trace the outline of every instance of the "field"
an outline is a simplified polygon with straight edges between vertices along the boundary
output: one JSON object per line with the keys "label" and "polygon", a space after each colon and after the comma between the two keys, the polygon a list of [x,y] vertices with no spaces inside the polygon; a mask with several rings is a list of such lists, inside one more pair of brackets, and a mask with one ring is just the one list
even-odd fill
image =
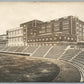
{"label": "field", "polygon": [[76,68],[69,64],[65,62],[53,59],[42,58],[38,57],[39,58],[34,57],[24,56],[18,55],[8,54],[0,53],[0,82],[79,82],[80,80],[80,74],[78,70]]}

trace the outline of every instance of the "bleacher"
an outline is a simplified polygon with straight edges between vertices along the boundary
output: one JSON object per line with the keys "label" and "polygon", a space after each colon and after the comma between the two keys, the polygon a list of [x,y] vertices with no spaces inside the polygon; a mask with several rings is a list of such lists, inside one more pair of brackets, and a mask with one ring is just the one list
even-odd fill
{"label": "bleacher", "polygon": [[82,68],[84,68],[84,51],[82,51],[78,56],[71,61],[72,64],[76,64],[78,66]]}
{"label": "bleacher", "polygon": [[[29,54],[28,53],[35,57],[39,57],[52,58],[56,59],[58,57],[63,53],[67,46],[65,45],[52,45],[54,46],[50,45],[45,45],[47,46],[17,46],[19,47],[15,46],[11,47],[6,46],[2,51],[11,52],[16,52],[14,53],[21,52],[27,54],[25,53]],[[44,57],[44,55],[45,55],[45,56]]]}
{"label": "bleacher", "polygon": [[5,45],[0,45],[0,51],[4,49],[5,47]]}
{"label": "bleacher", "polygon": [[0,51],[6,51],[11,47],[7,46],[5,47]]}
{"label": "bleacher", "polygon": [[21,52],[27,47],[23,46],[20,46],[14,51],[17,52]]}
{"label": "bleacher", "polygon": [[80,50],[74,49],[70,49],[66,50],[66,51],[62,56],[60,59],[61,60],[65,60],[66,61],[70,60],[73,56],[77,55],[77,52],[78,54]]}
{"label": "bleacher", "polygon": [[43,57],[44,56],[51,46],[39,46],[38,50],[33,54],[31,55],[34,57]]}
{"label": "bleacher", "polygon": [[30,54],[30,56],[35,57],[42,57],[56,59],[62,60],[67,62],[70,63],[75,66],[80,70],[83,75],[84,78],[84,51],[80,50],[81,49],[67,48],[71,45],[46,45],[44,46],[11,46],[13,47],[6,46],[2,46],[0,47],[0,51],[7,52],[19,53]]}
{"label": "bleacher", "polygon": [[80,55],[77,56],[72,60],[69,62],[79,69],[83,76],[83,82],[84,80],[84,51],[80,51],[82,52],[78,54]]}
{"label": "bleacher", "polygon": [[32,53],[39,47],[37,46],[30,46],[26,47],[23,51],[23,53]]}
{"label": "bleacher", "polygon": [[67,46],[68,45],[54,45],[47,55],[44,57],[49,58],[57,59],[62,53],[63,53]]}
{"label": "bleacher", "polygon": [[11,52],[15,52],[16,51],[18,47],[16,46],[12,47],[11,47],[6,51]]}

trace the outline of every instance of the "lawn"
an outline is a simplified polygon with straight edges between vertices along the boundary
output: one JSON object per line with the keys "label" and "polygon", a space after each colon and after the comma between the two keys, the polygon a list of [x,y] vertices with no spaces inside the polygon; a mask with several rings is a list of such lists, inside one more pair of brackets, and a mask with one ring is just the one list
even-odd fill
{"label": "lawn", "polygon": [[0,54],[0,82],[76,82],[80,81],[80,74],[78,70],[74,67],[72,65],[68,64],[65,62],[53,59],[37,58],[26,56],[10,55]]}

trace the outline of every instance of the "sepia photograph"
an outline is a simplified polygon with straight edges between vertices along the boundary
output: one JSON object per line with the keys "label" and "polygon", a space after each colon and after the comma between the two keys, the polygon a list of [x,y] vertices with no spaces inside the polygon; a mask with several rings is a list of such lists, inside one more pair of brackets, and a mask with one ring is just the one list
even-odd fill
{"label": "sepia photograph", "polygon": [[84,82],[84,2],[70,2],[72,1],[66,2],[68,1],[60,2],[55,1],[53,2],[35,2],[31,1],[33,2],[0,2],[0,82],[27,82],[56,82],[54,83],[63,82],[73,82],[77,83],[80,82],[80,83]]}

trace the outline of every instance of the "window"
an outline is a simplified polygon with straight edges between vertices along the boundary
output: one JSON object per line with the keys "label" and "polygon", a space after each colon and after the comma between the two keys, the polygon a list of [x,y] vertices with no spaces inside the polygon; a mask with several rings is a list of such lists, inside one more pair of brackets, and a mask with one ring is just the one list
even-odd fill
{"label": "window", "polygon": [[30,41],[32,41],[31,39]]}
{"label": "window", "polygon": [[12,39],[10,39],[10,42],[12,42]]}
{"label": "window", "polygon": [[39,33],[45,33],[45,32],[44,28],[43,30],[40,30]]}
{"label": "window", "polygon": [[80,24],[80,27],[82,27],[82,24]]}
{"label": "window", "polygon": [[35,41],[34,39],[33,41]]}
{"label": "window", "polygon": [[16,31],[16,35],[18,35],[18,31]]}
{"label": "window", "polygon": [[68,22],[70,21],[66,20],[64,22],[63,20],[63,25],[66,25],[70,23]]}
{"label": "window", "polygon": [[54,27],[54,32],[56,32],[60,30],[59,27]]}
{"label": "window", "polygon": [[55,24],[54,22],[54,27],[60,26],[59,25],[59,23],[57,21]]}
{"label": "window", "polygon": [[76,24],[79,24],[77,21]]}
{"label": "window", "polygon": [[56,38],[55,36],[54,40],[58,39]]}
{"label": "window", "polygon": [[50,28],[51,29],[47,28],[46,31],[47,32],[52,32],[52,29]]}
{"label": "window", "polygon": [[26,38],[25,35],[24,38]]}
{"label": "window", "polygon": [[38,40],[41,41],[41,39]]}
{"label": "window", "polygon": [[38,41],[38,39],[35,40]]}
{"label": "window", "polygon": [[36,33],[33,34],[36,35]]}
{"label": "window", "polygon": [[73,40],[73,38],[70,39]]}
{"label": "window", "polygon": [[61,40],[61,37],[58,38]]}
{"label": "window", "polygon": [[48,38],[46,38],[46,40],[47,42]]}
{"label": "window", "polygon": [[14,30],[13,35],[15,35],[15,31]]}
{"label": "window", "polygon": [[19,37],[19,41],[21,41],[21,37]]}
{"label": "window", "polygon": [[66,39],[66,37],[63,38]]}
{"label": "window", "polygon": [[18,33],[21,34],[21,30],[18,30]]}
{"label": "window", "polygon": [[49,29],[53,26],[51,24],[47,24],[46,28],[47,26],[47,29]]}
{"label": "window", "polygon": [[30,34],[32,35],[34,33],[31,32]]}
{"label": "window", "polygon": [[79,29],[79,27],[76,27],[76,29]]}
{"label": "window", "polygon": [[44,41],[46,39],[41,39]]}
{"label": "window", "polygon": [[80,28],[80,31],[82,31],[82,28]]}
{"label": "window", "polygon": [[70,40],[70,37],[69,37],[66,39]]}
{"label": "window", "polygon": [[45,26],[42,26],[41,29],[45,29]]}
{"label": "window", "polygon": [[52,38],[49,39],[52,40]]}
{"label": "window", "polygon": [[22,26],[26,27],[26,25],[24,25]]}
{"label": "window", "polygon": [[26,32],[23,33],[26,34]]}
{"label": "window", "polygon": [[69,29],[69,25],[63,25],[63,30],[65,30]]}
{"label": "window", "polygon": [[84,37],[84,32],[83,35]]}
{"label": "window", "polygon": [[80,31],[79,35],[82,36],[82,33]]}
{"label": "window", "polygon": [[11,37],[11,33],[8,33],[8,36]]}

